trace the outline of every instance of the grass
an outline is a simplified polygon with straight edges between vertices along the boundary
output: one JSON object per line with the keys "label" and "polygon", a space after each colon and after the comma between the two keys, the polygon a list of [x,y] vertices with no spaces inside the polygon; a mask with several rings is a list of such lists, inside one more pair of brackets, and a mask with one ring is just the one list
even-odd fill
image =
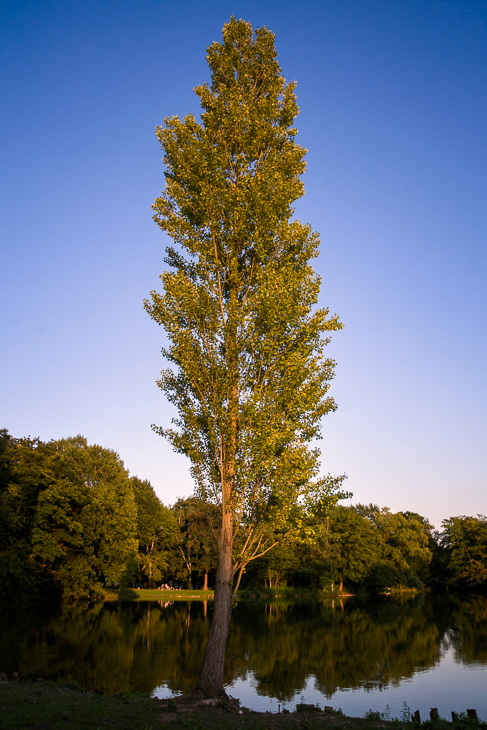
{"label": "grass", "polygon": [[108,727],[118,730],[147,730],[158,726],[159,711],[155,702],[148,697],[122,696],[108,698],[58,685],[10,682],[0,685],[0,729],[5,730],[92,730]]}
{"label": "grass", "polygon": [[190,590],[176,590],[166,591],[154,589],[135,589],[127,588],[125,589],[105,589],[104,594],[105,601],[117,601],[121,600],[136,601],[152,601],[199,600],[204,600],[213,599],[214,591]]}
{"label": "grass", "polygon": [[[140,589],[126,588],[122,589],[110,588],[104,588],[103,597],[105,601],[149,601],[212,600],[215,592],[211,590],[206,591],[193,589],[189,590],[182,589],[166,591],[155,589]],[[250,589],[249,588],[238,591],[237,600],[269,600],[277,598],[281,600],[297,601],[314,601],[318,599],[334,599],[338,600],[347,598],[356,594],[348,592],[339,593],[335,591],[334,593],[319,590],[315,587],[309,588],[284,586],[277,588],[265,588],[261,587]],[[403,589],[391,589],[391,593],[399,595],[403,593],[418,593],[416,589],[401,588]]]}
{"label": "grass", "polygon": [[[214,590],[174,590],[166,591],[155,589],[135,589],[131,588],[117,589],[105,588],[104,593],[104,601],[162,601],[193,600],[213,600]],[[283,587],[281,588],[259,588],[242,590],[237,593],[237,598],[241,600],[252,599],[271,599],[276,598],[310,600],[316,598],[316,589],[310,589]]]}
{"label": "grass", "polygon": [[[351,718],[336,712],[315,711],[283,714],[258,713],[239,707],[236,701],[227,706],[214,706],[202,703],[179,704],[175,701],[156,700],[144,695],[123,694],[112,697],[105,697],[54,683],[6,682],[0,684],[0,730],[101,730],[106,727],[112,730],[181,730],[206,730],[214,728],[225,730],[368,730],[380,728],[395,730],[413,730],[414,723],[371,718]],[[487,723],[477,723],[463,719],[454,724],[440,718],[437,722],[427,721],[422,727],[432,730],[470,730],[474,728],[487,729]]]}

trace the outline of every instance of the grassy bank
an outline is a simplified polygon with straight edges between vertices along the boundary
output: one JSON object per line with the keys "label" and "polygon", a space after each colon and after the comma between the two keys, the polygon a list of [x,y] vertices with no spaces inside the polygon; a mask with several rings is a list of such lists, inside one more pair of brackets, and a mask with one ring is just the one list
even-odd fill
{"label": "grassy bank", "polygon": [[[378,728],[388,728],[397,730],[418,727],[411,723],[348,717],[334,712],[312,711],[283,714],[258,713],[239,707],[236,702],[226,707],[213,705],[203,702],[181,705],[173,701],[155,700],[145,696],[121,695],[109,698],[64,686],[48,683],[6,682],[0,684],[0,729],[5,730],[100,730],[105,727],[114,730],[157,730],[155,728],[205,730],[217,727],[221,730],[364,730]],[[466,730],[476,728],[487,729],[487,722],[460,721],[454,724],[441,720],[423,723],[423,727],[433,730],[451,729]]]}
{"label": "grassy bank", "polygon": [[[125,589],[104,589],[104,597],[105,601],[117,601],[121,600],[134,601],[165,601],[188,600],[208,600],[213,598],[214,591],[190,590],[174,590],[166,591],[155,589],[137,589],[127,588]],[[308,589],[284,587],[280,588],[267,589],[261,588],[250,590],[238,591],[237,596],[238,600],[285,599],[317,600],[317,589]],[[350,594],[335,594],[335,598],[345,597]]]}
{"label": "grassy bank", "polygon": [[[104,601],[152,601],[207,600],[212,599],[214,594],[213,590],[204,591],[200,590],[172,590],[166,591],[155,589],[140,589],[127,588],[123,589],[104,589]],[[270,599],[311,601],[327,599],[341,600],[356,595],[350,592],[327,592],[313,588],[303,588],[284,587],[280,588],[257,588],[238,591],[237,600],[270,600]],[[417,589],[391,589],[388,593],[396,596],[417,594]]]}
{"label": "grassy bank", "polygon": [[145,589],[123,589],[119,590],[113,589],[105,589],[104,594],[105,601],[117,601],[121,600],[128,601],[154,601],[197,600],[204,600],[213,599],[214,591],[190,590],[173,590],[169,591]]}

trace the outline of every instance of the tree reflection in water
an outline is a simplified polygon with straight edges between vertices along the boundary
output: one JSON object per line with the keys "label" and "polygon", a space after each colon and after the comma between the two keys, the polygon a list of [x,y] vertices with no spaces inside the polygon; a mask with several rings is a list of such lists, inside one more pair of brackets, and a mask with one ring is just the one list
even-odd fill
{"label": "tree reflection in water", "polygon": [[[401,680],[437,664],[446,648],[453,648],[456,661],[468,664],[487,664],[487,600],[484,596],[435,598],[409,595],[397,598],[381,597],[370,600],[349,599],[334,603],[299,604],[240,602],[234,611],[226,662],[226,683],[250,678],[259,693],[287,703],[303,690],[310,676],[315,678],[316,688],[329,698],[339,688],[397,686]],[[0,634],[0,656],[8,658],[1,671],[20,671],[24,677],[74,680],[82,686],[109,695],[130,689],[149,691],[162,684],[176,692],[190,690],[196,682],[203,657],[211,614],[211,602],[162,602],[156,603],[65,604],[56,614],[44,619],[17,616],[6,620],[5,628]]]}

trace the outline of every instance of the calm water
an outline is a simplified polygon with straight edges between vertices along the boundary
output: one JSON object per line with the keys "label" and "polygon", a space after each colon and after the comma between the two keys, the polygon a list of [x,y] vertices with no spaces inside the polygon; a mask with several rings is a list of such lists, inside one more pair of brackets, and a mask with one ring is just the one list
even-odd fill
{"label": "calm water", "polygon": [[[366,601],[353,598],[333,603],[299,604],[240,602],[234,610],[226,664],[227,691],[253,709],[277,711],[279,705],[292,709],[299,700],[341,707],[346,714],[362,716],[367,709],[383,711],[389,704],[393,716],[400,716],[403,702],[426,717],[430,707],[437,706],[441,715],[450,717],[450,711],[475,707],[483,719],[487,718],[487,597],[479,596],[465,598],[413,596],[399,598],[383,597]],[[109,695],[129,688],[150,691],[161,697],[189,690],[196,682],[209,629],[212,602],[132,603],[63,606],[54,616],[3,615],[0,626],[0,671],[20,671],[26,678],[75,679],[80,685]]]}

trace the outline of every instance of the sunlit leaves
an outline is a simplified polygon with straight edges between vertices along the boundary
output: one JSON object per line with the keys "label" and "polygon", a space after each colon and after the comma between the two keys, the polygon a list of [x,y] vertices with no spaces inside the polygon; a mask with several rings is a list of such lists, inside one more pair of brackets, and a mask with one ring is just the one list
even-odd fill
{"label": "sunlit leaves", "polygon": [[232,18],[223,30],[223,43],[213,43],[207,50],[212,82],[196,87],[202,109],[200,122],[192,115],[168,118],[156,131],[164,152],[166,187],[154,204],[155,220],[175,243],[167,249],[166,263],[170,269],[162,274],[163,293],[154,292],[146,307],[151,317],[166,329],[170,345],[162,352],[173,368],[164,370],[158,383],[178,412],[172,429],[157,428],[178,451],[188,456],[199,497],[221,505],[232,514],[235,545],[235,567],[272,543],[272,530],[291,530],[296,523],[296,505],[319,499],[330,506],[340,497],[340,479],[318,479],[319,452],[308,444],[319,437],[321,418],[337,406],[327,392],[335,363],[323,354],[330,333],[342,328],[338,318],[317,307],[320,281],[308,262],[318,254],[319,236],[293,217],[293,202],[303,195],[304,149],[296,143],[293,124],[298,112],[294,83],[286,84],[278,65],[273,34],[265,28],[253,30],[250,24]]}
{"label": "sunlit leaves", "polygon": [[443,521],[443,532],[441,536],[441,543],[447,554],[448,568],[448,581],[453,585],[463,584],[478,585],[487,583],[487,517],[480,515],[476,517],[468,516],[453,517]]}

